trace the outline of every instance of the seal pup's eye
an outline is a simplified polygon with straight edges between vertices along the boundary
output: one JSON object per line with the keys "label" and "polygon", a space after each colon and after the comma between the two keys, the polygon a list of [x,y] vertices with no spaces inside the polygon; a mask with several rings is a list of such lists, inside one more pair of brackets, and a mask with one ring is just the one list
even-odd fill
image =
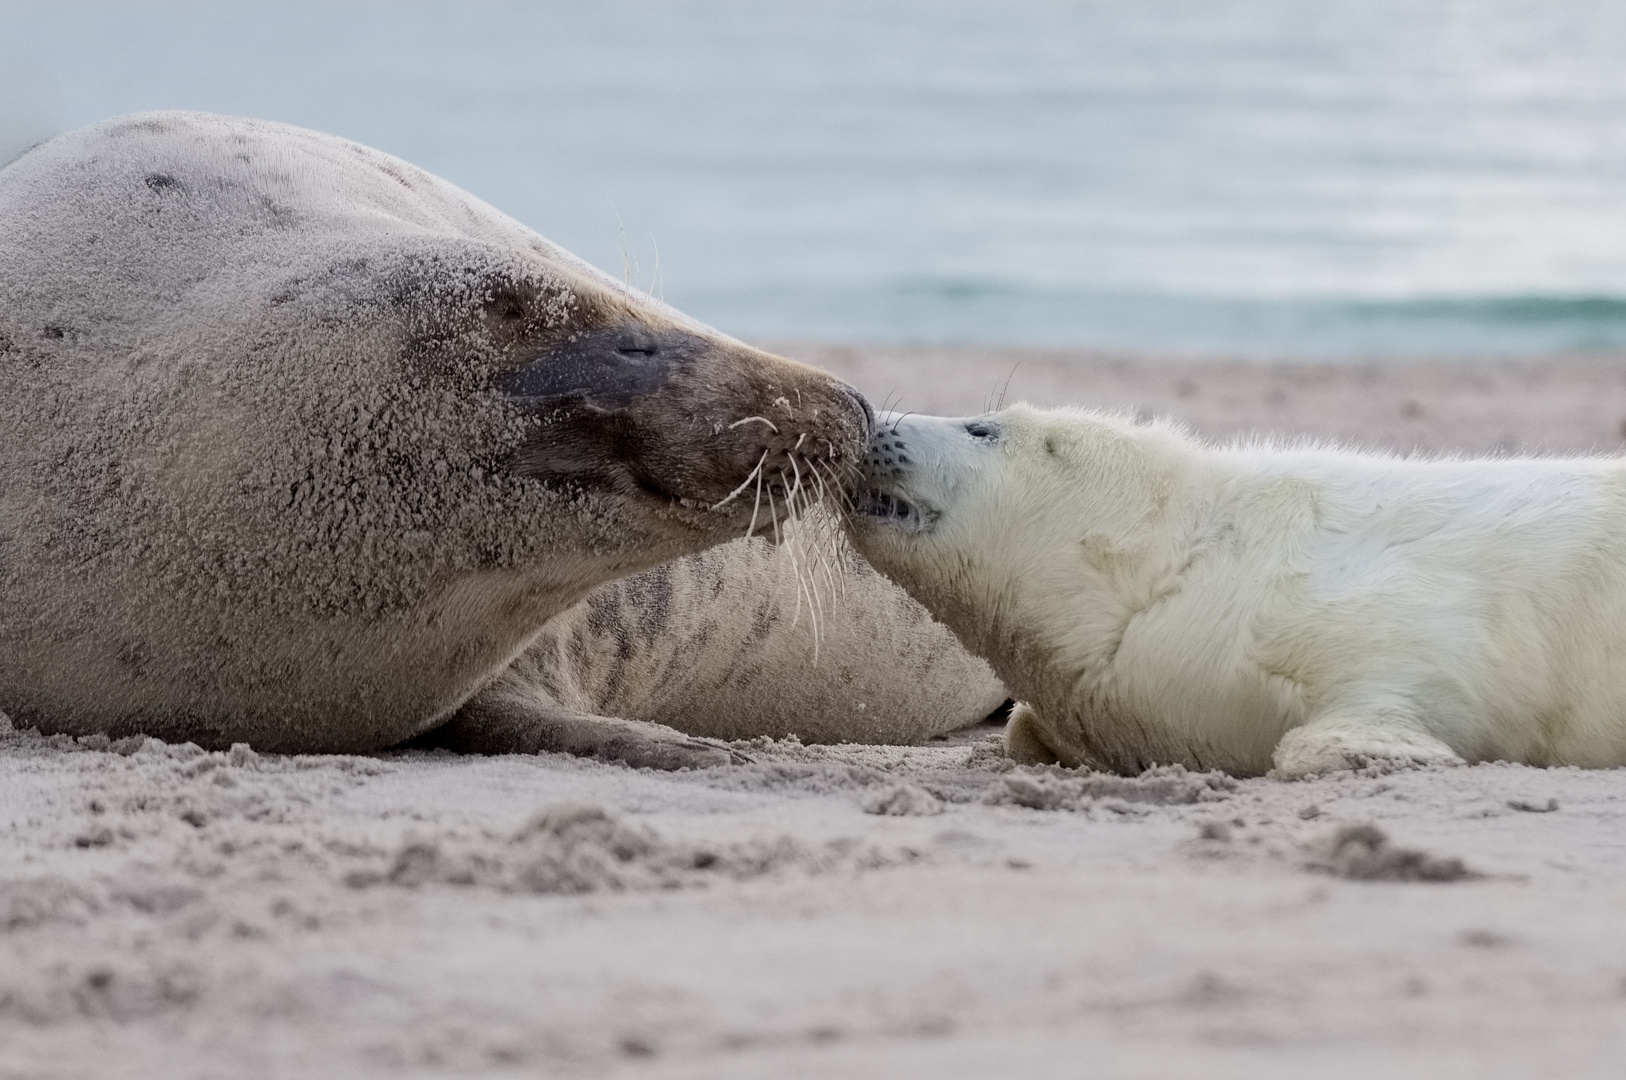
{"label": "seal pup's eye", "polygon": [[973,421],[965,424],[965,429],[970,436],[975,439],[992,442],[997,440],[999,436],[999,425],[989,421]]}

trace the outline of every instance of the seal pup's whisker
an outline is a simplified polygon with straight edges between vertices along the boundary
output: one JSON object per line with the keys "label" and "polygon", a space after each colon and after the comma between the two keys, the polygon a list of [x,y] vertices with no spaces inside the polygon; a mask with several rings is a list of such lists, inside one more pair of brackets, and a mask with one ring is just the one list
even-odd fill
{"label": "seal pup's whisker", "polygon": [[759,461],[741,484],[722,500],[710,507],[713,512],[721,509],[743,492],[751,485],[753,478],[757,477],[769,453],[768,449],[764,449]]}

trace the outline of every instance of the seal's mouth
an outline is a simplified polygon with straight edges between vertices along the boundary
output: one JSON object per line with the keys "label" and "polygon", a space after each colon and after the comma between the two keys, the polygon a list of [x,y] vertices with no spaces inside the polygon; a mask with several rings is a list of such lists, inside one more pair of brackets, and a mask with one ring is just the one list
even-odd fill
{"label": "seal's mouth", "polygon": [[888,526],[911,532],[919,532],[927,528],[935,516],[930,514],[917,505],[895,493],[871,489],[864,492],[857,501],[853,511],[855,517],[864,519],[873,524]]}
{"label": "seal's mouth", "polygon": [[691,511],[710,511],[711,504],[704,499],[680,495],[646,479],[638,478],[636,482],[639,489],[646,495],[659,502],[668,503]]}

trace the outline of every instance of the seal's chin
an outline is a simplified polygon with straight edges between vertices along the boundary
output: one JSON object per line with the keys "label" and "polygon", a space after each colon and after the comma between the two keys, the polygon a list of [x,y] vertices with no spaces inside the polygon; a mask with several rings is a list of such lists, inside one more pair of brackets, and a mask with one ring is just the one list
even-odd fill
{"label": "seal's chin", "polygon": [[723,538],[750,531],[772,538],[776,524],[783,524],[791,514],[791,508],[784,498],[785,493],[776,485],[764,485],[761,500],[757,500],[750,488],[741,496],[738,487],[726,492],[721,490],[702,493],[682,493],[646,476],[635,476],[634,481],[640,494],[661,511],[661,516],[697,533]]}

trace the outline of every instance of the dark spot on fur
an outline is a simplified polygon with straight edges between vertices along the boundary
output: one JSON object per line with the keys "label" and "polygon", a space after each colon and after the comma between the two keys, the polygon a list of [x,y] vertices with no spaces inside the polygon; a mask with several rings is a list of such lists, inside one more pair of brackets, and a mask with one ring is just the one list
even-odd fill
{"label": "dark spot on fur", "polygon": [[402,186],[413,191],[417,185],[414,180],[410,178],[391,162],[374,160],[375,166],[382,172],[393,179]]}
{"label": "dark spot on fur", "polygon": [[261,196],[260,200],[261,210],[273,228],[289,228],[294,225],[297,215],[292,208],[278,202],[268,196]]}
{"label": "dark spot on fur", "polygon": [[139,677],[146,669],[148,660],[147,651],[143,643],[136,641],[125,641],[120,644],[117,654],[118,663],[128,670],[129,674]]}
{"label": "dark spot on fur", "polygon": [[163,173],[150,173],[144,179],[145,186],[157,193],[171,189],[181,189],[183,186],[179,180],[171,175]]}
{"label": "dark spot on fur", "polygon": [[60,340],[65,338],[67,331],[66,327],[59,325],[47,325],[42,328],[42,333],[45,338],[55,340]]}
{"label": "dark spot on fur", "polygon": [[753,633],[759,640],[765,640],[774,628],[777,622],[776,608],[772,600],[764,599],[757,607],[753,614],[753,621],[752,625]]}
{"label": "dark spot on fur", "polygon": [[120,138],[136,134],[163,134],[172,130],[174,126],[171,122],[152,119],[139,119],[124,122],[112,127],[108,132],[111,137]]}

